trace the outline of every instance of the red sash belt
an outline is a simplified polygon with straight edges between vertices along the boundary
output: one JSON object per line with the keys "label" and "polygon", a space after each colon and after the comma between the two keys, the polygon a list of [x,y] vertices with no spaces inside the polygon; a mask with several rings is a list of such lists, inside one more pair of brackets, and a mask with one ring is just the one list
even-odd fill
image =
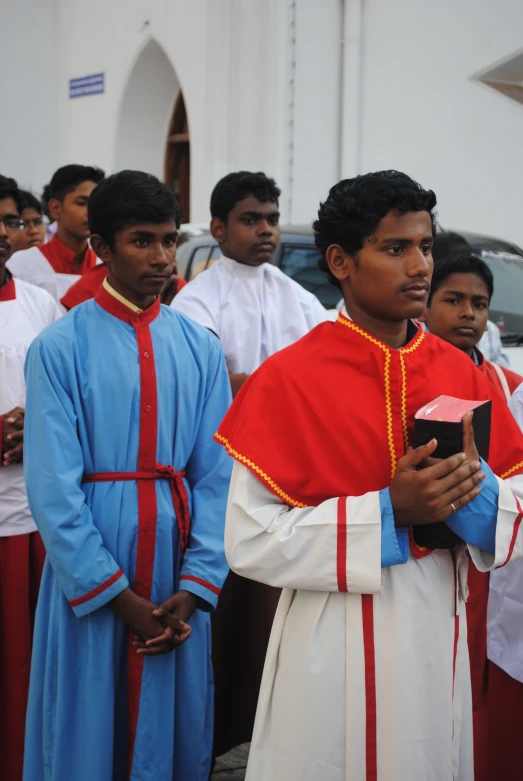
{"label": "red sash belt", "polygon": [[170,481],[173,505],[179,530],[181,557],[182,559],[188,545],[191,524],[190,519],[188,497],[184,482],[185,470],[175,471],[172,466],[166,466],[157,463],[154,471],[122,472],[107,472],[83,475],[83,483],[93,483],[119,481],[144,480],[157,480],[162,479]]}

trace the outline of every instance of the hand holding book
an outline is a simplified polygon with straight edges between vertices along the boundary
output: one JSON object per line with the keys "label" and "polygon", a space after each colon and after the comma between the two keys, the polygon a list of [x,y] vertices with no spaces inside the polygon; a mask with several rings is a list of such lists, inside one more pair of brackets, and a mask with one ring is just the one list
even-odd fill
{"label": "hand holding book", "polygon": [[390,487],[390,496],[397,526],[412,526],[416,529],[433,524],[438,526],[456,510],[464,506],[474,499],[482,491],[479,485],[485,476],[481,469],[481,462],[474,458],[475,448],[472,431],[472,423],[469,418],[465,424],[468,453],[461,452],[444,459],[436,459],[431,465],[421,468],[423,463],[436,451],[438,442],[434,439],[414,449],[410,447],[405,456],[399,460],[395,474]]}

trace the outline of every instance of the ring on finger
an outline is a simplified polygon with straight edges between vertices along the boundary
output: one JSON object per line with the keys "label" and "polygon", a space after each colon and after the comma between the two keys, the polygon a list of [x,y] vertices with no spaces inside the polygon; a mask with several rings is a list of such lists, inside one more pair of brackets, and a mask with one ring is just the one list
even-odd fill
{"label": "ring on finger", "polygon": [[450,505],[452,509],[452,510],[454,514],[457,510],[457,509],[453,502],[450,502]]}

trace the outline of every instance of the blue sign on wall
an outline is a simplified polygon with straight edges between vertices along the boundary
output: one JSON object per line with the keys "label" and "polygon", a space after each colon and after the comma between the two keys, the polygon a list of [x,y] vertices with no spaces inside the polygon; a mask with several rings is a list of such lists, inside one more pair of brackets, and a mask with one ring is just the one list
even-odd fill
{"label": "blue sign on wall", "polygon": [[104,73],[100,73],[81,78],[71,79],[69,82],[69,99],[104,93]]}

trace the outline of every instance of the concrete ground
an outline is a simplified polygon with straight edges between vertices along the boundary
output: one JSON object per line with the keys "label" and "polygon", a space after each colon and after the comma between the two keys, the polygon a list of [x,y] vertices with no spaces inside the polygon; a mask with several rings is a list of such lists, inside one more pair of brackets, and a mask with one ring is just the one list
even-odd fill
{"label": "concrete ground", "polygon": [[249,747],[249,744],[243,744],[217,759],[214,771],[211,777],[211,781],[244,781]]}

